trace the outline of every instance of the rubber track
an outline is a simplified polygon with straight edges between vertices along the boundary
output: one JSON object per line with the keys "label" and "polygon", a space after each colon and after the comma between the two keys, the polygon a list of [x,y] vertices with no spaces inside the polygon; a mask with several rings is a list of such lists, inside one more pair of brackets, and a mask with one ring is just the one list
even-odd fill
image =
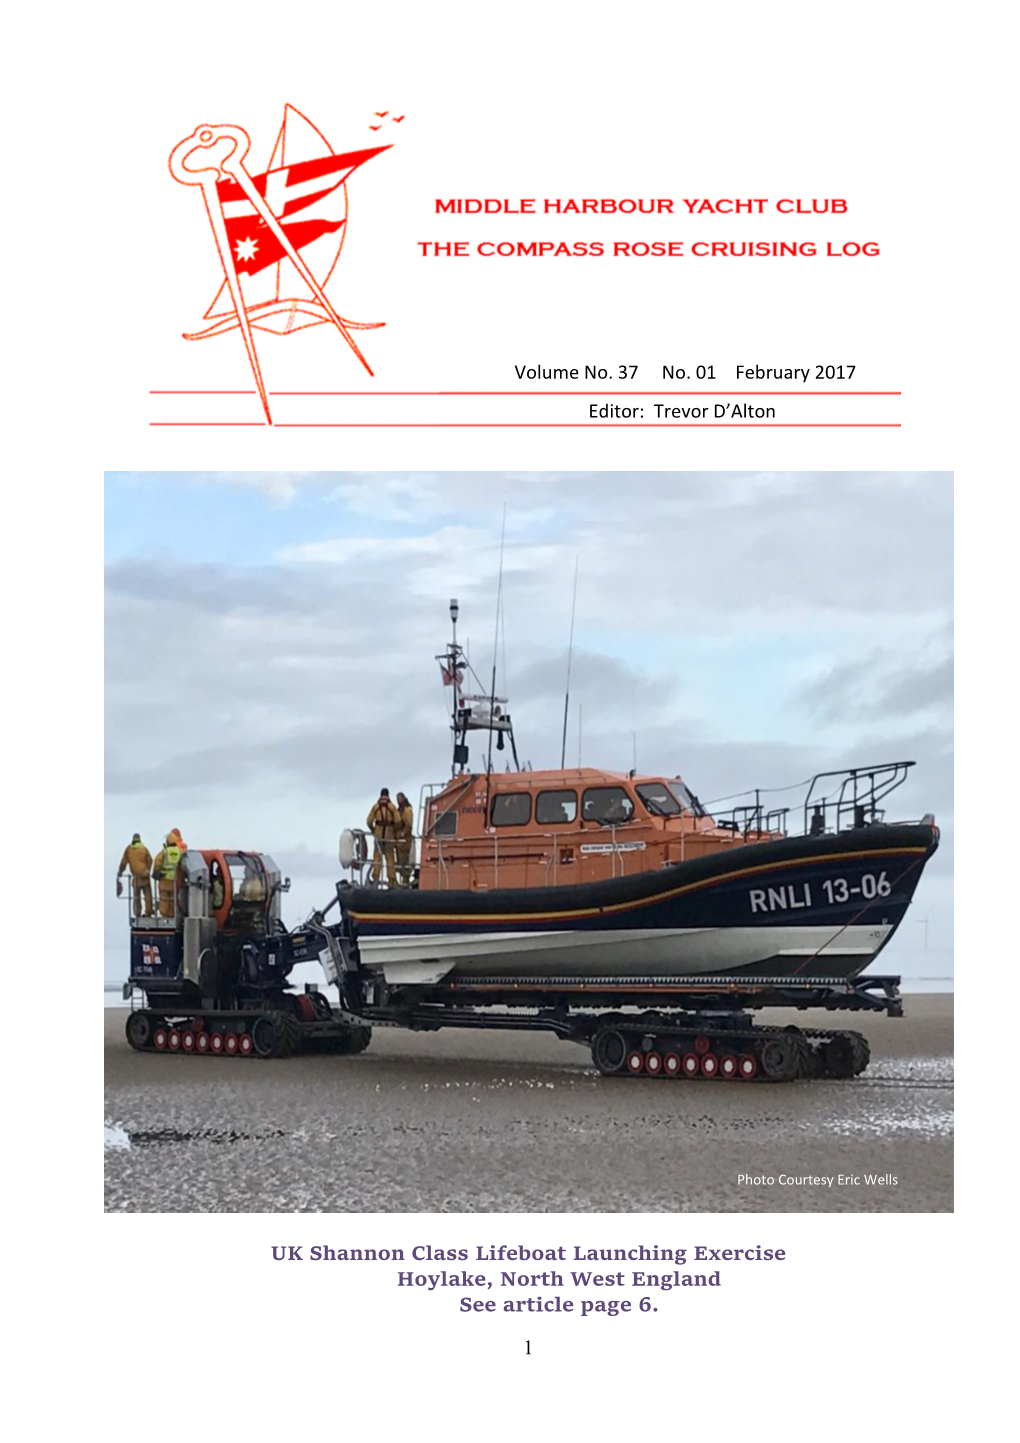
{"label": "rubber track", "polygon": [[[201,1053],[196,1048],[188,1051],[181,1047],[173,1051],[169,1047],[157,1050],[152,1040],[145,1046],[133,1049],[141,1053],[166,1056],[227,1057],[268,1061],[291,1056],[299,1047],[301,1040],[301,1028],[297,1019],[282,1011],[244,1013],[238,1010],[228,1014],[233,1021],[244,1021],[243,1031],[249,1035],[252,1024],[258,1019],[269,1016],[280,1026],[284,1036],[283,1049],[264,1059],[254,1050],[246,1057],[238,1051],[229,1054],[224,1050],[218,1053],[209,1052]],[[183,1033],[189,1030],[187,1023],[175,1024],[158,1021],[160,1014],[149,1016],[153,1035],[161,1027]],[[205,1024],[203,1030],[210,1035],[221,1030],[224,1034],[232,1030],[238,1037],[242,1033],[234,1028],[218,1028],[207,1015],[202,1019]],[[186,1017],[191,1014],[181,1014]]]}
{"label": "rubber track", "polygon": [[[248,1056],[257,1060],[268,1061],[288,1058],[300,1051],[305,1041],[301,1022],[291,1014],[278,1010],[247,1013],[235,1012],[230,1014],[233,1020],[245,1022],[244,1031],[250,1036],[251,1025],[260,1018],[270,1016],[282,1032],[282,1046],[269,1057],[263,1057],[253,1050]],[[356,1028],[358,1033],[368,1033],[364,1038],[332,1035],[324,1038],[310,1037],[308,1041],[311,1047],[344,1055],[356,1055],[366,1050],[371,1040],[371,1027]],[[172,1051],[168,1048],[157,1049],[151,1041],[141,1048],[130,1044],[136,1052],[161,1055],[241,1057],[241,1052],[200,1053],[195,1048],[188,1052],[182,1047]],[[172,1024],[149,1017],[153,1035],[160,1025],[170,1030],[173,1025],[180,1033],[189,1030],[186,1024]],[[221,1030],[210,1017],[204,1017],[205,1031],[210,1034]],[[235,1030],[230,1028],[222,1028],[223,1032]]]}
{"label": "rubber track", "polygon": [[[687,1039],[692,1043],[698,1036],[733,1044],[749,1042],[753,1045],[772,1038],[792,1037],[804,1042],[811,1040],[827,1041],[838,1036],[846,1036],[852,1039],[858,1058],[863,1052],[863,1064],[855,1070],[855,1077],[863,1073],[870,1060],[870,1047],[863,1035],[849,1029],[789,1028],[755,1026],[744,1030],[682,1027],[671,1029],[669,1023],[658,1023],[627,1018],[613,1024],[606,1030],[614,1030],[625,1036],[645,1037],[651,1035],[658,1039],[671,1040]],[[811,1080],[825,1075],[823,1063],[821,1070],[812,1074],[801,1073],[800,1080]],[[760,1068],[753,1081],[770,1083],[774,1080],[766,1077]],[[610,1076],[640,1076],[645,1074],[631,1074],[622,1069]],[[746,1050],[734,1046],[733,1051]]]}

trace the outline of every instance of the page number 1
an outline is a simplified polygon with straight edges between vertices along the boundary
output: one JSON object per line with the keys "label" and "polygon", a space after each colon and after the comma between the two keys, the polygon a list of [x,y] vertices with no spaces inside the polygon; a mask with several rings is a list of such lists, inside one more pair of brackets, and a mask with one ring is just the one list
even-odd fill
{"label": "page number 1", "polygon": [[526,1355],[530,1356],[530,1339],[526,1343]]}

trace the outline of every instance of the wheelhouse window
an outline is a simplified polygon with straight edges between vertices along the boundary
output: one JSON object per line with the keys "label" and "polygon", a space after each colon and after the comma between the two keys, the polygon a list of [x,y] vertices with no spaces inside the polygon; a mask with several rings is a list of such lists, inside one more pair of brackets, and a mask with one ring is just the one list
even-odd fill
{"label": "wheelhouse window", "polygon": [[671,789],[680,800],[683,806],[695,815],[700,816],[706,815],[704,807],[694,793],[682,781],[679,777],[670,782]]}
{"label": "wheelhouse window", "polygon": [[436,837],[452,837],[457,835],[457,811],[450,809],[435,816],[432,828],[432,835]]}
{"label": "wheelhouse window", "polygon": [[508,793],[497,795],[493,802],[491,812],[491,825],[496,826],[518,826],[525,825],[531,820],[531,798],[529,793]]}
{"label": "wheelhouse window", "polygon": [[552,825],[575,822],[577,814],[577,798],[574,790],[553,790],[538,793],[536,804],[536,821],[543,825]]}
{"label": "wheelhouse window", "polygon": [[636,792],[651,814],[666,817],[679,815],[682,809],[681,805],[669,787],[663,782],[637,784]]}
{"label": "wheelhouse window", "polygon": [[595,822],[608,825],[629,822],[634,817],[634,802],[624,788],[615,786],[589,788],[584,791],[582,802],[582,819],[587,822]]}

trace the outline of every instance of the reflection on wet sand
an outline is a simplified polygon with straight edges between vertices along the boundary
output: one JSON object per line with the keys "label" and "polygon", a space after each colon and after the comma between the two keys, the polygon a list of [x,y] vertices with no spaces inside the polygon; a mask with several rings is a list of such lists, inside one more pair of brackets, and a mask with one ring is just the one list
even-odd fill
{"label": "reflection on wet sand", "polygon": [[[905,1020],[854,1018],[872,1042],[873,1062],[866,1075],[851,1082],[815,1081],[782,1085],[598,1077],[581,1049],[541,1034],[410,1034],[378,1028],[368,1052],[356,1058],[309,1056],[276,1062],[133,1054],[123,1039],[124,1012],[106,1009],[106,1199],[108,1210],[235,1211],[941,1211],[952,1210],[953,996],[910,996]],[[859,1176],[859,1184],[794,1187],[740,1182],[740,1177]],[[782,1021],[825,1027],[825,1015],[792,1014]],[[896,1184],[868,1185],[866,1176],[896,1177]]]}

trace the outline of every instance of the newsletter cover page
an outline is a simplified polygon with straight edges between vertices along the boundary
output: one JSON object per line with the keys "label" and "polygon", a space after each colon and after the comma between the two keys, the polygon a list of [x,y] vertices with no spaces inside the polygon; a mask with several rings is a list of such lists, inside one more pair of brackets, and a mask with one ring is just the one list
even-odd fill
{"label": "newsletter cover page", "polygon": [[[45,1293],[81,1334],[74,1398],[113,1411],[109,1435],[296,1428],[554,1437],[567,1428],[780,1432],[801,1426],[940,1437],[961,1404],[963,1244],[954,1215],[954,515],[991,479],[968,405],[963,347],[965,208],[959,197],[963,95],[982,89],[964,62],[977,20],[900,4],[581,7],[103,7],[102,30],[56,60],[62,108],[41,132],[87,176],[89,290],[56,298],[88,419],[81,429],[38,420],[59,521],[47,529],[43,606],[63,635],[28,745],[57,772],[34,842],[32,974],[16,981],[44,1094],[74,1135],[46,1165],[74,1250]],[[993,897],[963,878],[967,976],[994,964]],[[1010,1005],[986,970],[967,1007]]]}

